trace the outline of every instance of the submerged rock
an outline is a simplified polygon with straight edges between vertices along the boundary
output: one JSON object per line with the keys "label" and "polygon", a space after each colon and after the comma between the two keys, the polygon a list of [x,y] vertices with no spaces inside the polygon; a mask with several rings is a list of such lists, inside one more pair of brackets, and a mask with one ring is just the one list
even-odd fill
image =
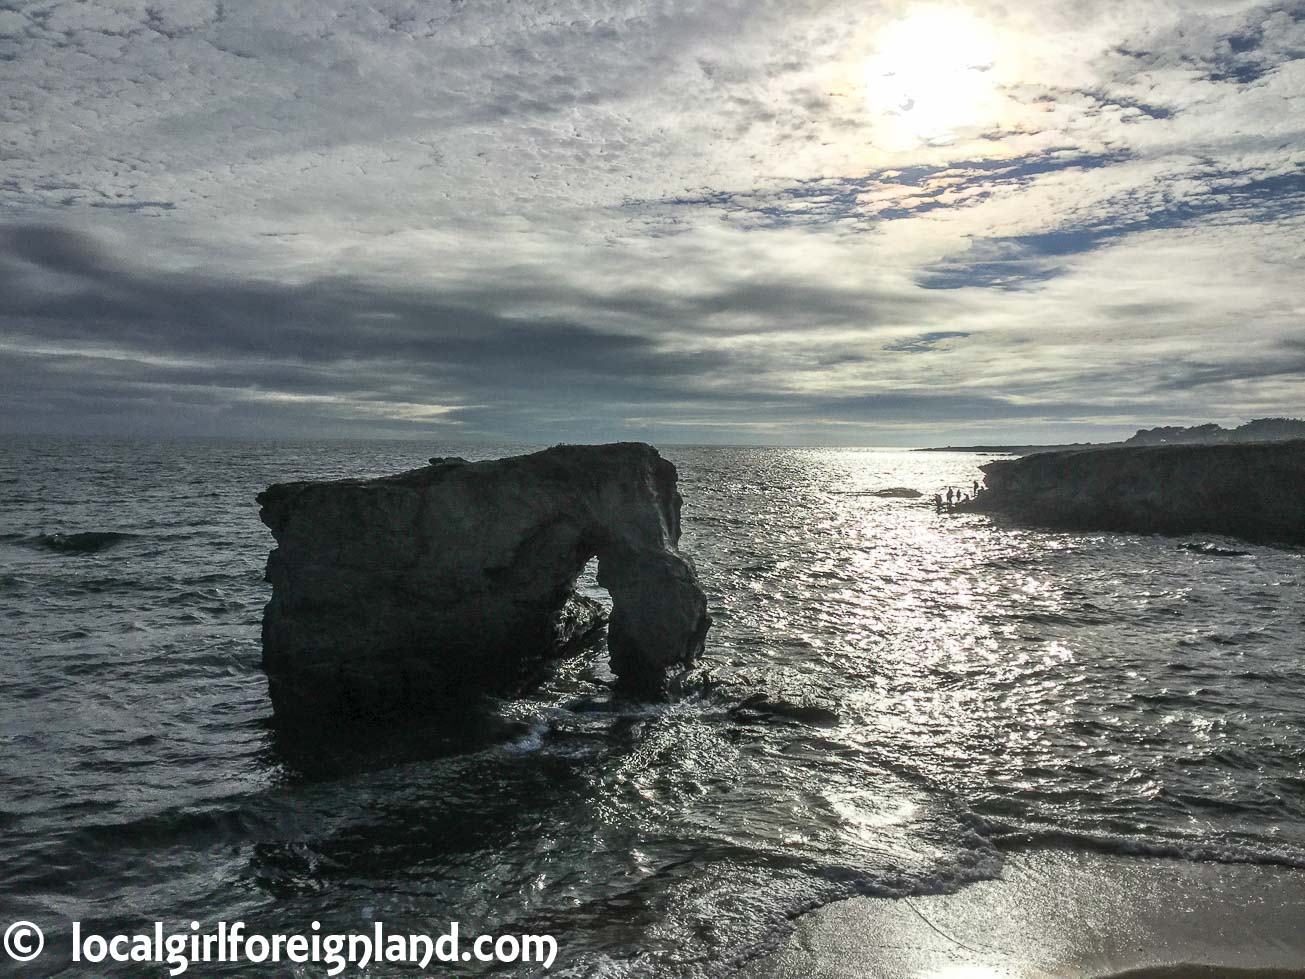
{"label": "submerged rock", "polygon": [[1168,534],[1213,533],[1254,541],[1305,544],[1305,440],[1260,443],[1135,446],[1076,452],[1053,452],[985,464],[987,488],[961,509],[1001,513],[1039,525],[1076,529],[1096,529]]}
{"label": "submerged rock", "polygon": [[442,701],[471,692],[518,692],[542,661],[573,648],[603,624],[599,604],[574,593],[575,580],[590,558],[598,557],[598,579],[613,598],[608,634],[609,660],[622,688],[638,694],[660,693],[668,670],[689,665],[701,652],[710,620],[691,560],[678,552],[681,501],[675,467],[645,443],[559,447],[524,456],[476,463],[441,458],[426,467],[392,477],[278,484],[259,495],[260,516],[277,541],[266,570],[274,591],[263,616],[263,659],[277,716],[373,716],[438,708]]}
{"label": "submerged rock", "polygon": [[1183,549],[1206,556],[1231,557],[1249,556],[1249,552],[1241,550],[1223,548],[1209,543],[1196,544],[1192,543],[1182,545]]}
{"label": "submerged rock", "polygon": [[98,552],[129,538],[129,534],[118,532],[91,532],[40,534],[34,539],[38,544],[48,549],[67,554],[81,554]]}
{"label": "submerged rock", "polygon": [[921,491],[907,487],[890,487],[870,492],[869,495],[881,498],[891,498],[918,499],[924,495]]}
{"label": "submerged rock", "polygon": [[780,718],[818,727],[836,727],[841,721],[838,711],[832,707],[811,701],[793,702],[759,693],[746,698],[729,711],[735,718],[746,720]]}

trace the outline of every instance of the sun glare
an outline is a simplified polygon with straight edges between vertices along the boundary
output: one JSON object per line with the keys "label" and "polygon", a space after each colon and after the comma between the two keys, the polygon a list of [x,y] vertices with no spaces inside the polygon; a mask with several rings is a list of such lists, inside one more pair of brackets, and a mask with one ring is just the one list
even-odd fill
{"label": "sun glare", "polygon": [[918,7],[883,30],[876,37],[876,51],[865,63],[866,95],[876,122],[877,141],[887,148],[902,149],[921,144],[944,144],[954,140],[959,130],[982,125],[993,113],[998,97],[995,67],[999,51],[998,38],[984,22],[962,7]]}

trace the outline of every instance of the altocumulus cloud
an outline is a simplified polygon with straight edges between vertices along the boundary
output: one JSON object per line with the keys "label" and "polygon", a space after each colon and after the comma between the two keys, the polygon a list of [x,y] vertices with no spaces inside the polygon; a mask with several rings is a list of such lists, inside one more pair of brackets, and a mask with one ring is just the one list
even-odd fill
{"label": "altocumulus cloud", "polygon": [[[995,435],[1055,438],[1125,431],[1136,424],[1305,411],[1301,338],[1305,186],[1305,3],[1070,5],[1034,0],[1005,8],[820,2],[483,4],[325,1],[303,7],[187,0],[171,3],[46,1],[0,8],[0,115],[9,145],[0,190],[0,382],[7,430],[496,436],[534,441],[623,437],[724,441],[915,442]],[[985,97],[943,124],[918,117],[932,95],[878,103],[865,68],[905,23],[965,17],[983,44]]]}

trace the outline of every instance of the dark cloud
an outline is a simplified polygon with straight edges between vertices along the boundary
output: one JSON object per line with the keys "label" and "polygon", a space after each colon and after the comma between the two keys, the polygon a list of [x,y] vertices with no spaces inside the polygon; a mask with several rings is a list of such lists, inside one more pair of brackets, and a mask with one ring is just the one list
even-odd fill
{"label": "dark cloud", "polygon": [[[911,422],[926,423],[942,418],[963,418],[1002,421],[1033,419],[1088,417],[1101,413],[1101,406],[1088,400],[1054,399],[1029,402],[993,395],[960,393],[938,391],[891,394],[872,394],[839,398],[814,399],[800,409],[800,416],[856,423],[873,423],[892,419]],[[1125,400],[1114,406],[1115,411],[1144,414],[1153,408],[1139,399]]]}
{"label": "dark cloud", "polygon": [[[44,385],[66,387],[75,378],[78,398],[94,387],[103,398],[126,398],[129,391],[163,393],[222,391],[228,400],[259,396],[342,396],[357,404],[395,402],[478,406],[502,402],[556,406],[581,398],[628,405],[690,397],[726,364],[722,353],[675,350],[650,337],[554,319],[519,320],[484,312],[493,284],[478,298],[465,292],[460,305],[420,289],[385,287],[342,276],[293,284],[191,273],[146,273],[109,257],[101,247],[82,235],[50,227],[9,227],[0,237],[0,292],[6,296],[5,324],[12,348],[43,347]],[[12,377],[31,369],[9,354]]]}
{"label": "dark cloud", "polygon": [[1287,342],[1271,356],[1221,363],[1189,362],[1175,365],[1162,372],[1158,382],[1161,389],[1178,390],[1189,390],[1216,384],[1247,382],[1261,382],[1270,379],[1300,377],[1305,384],[1305,343],[1293,343]]}
{"label": "dark cloud", "polygon": [[864,290],[805,282],[797,276],[769,281],[735,281],[726,279],[709,293],[695,295],[670,293],[636,286],[617,296],[594,296],[589,299],[595,312],[618,312],[675,323],[695,324],[718,333],[765,333],[785,329],[854,323],[866,328],[928,314],[926,297],[903,294],[868,296]]}
{"label": "dark cloud", "polygon": [[[142,272],[80,234],[40,226],[7,228],[0,237],[0,288],[7,297],[10,342],[0,356],[0,384],[6,392],[10,426],[32,430],[74,419],[93,428],[141,432],[262,433],[293,431],[358,434],[461,430],[529,438],[594,437],[606,429],[620,433],[625,415],[658,414],[668,405],[721,418],[782,419],[788,427],[857,424],[947,416],[1022,419],[1038,417],[1048,409],[992,396],[959,396],[946,391],[830,397],[719,383],[723,377],[748,377],[750,355],[680,350],[652,338],[555,319],[523,320],[495,315],[415,289],[393,289],[343,277],[291,284],[190,273]],[[925,351],[965,333],[942,330],[890,345],[891,350]],[[827,366],[864,361],[860,355],[812,353],[812,360]],[[737,297],[700,301],[715,308],[731,308]],[[438,406],[438,414],[422,415],[422,405]],[[779,301],[761,290],[758,304]],[[648,313],[654,300],[648,295],[640,307]]]}
{"label": "dark cloud", "polygon": [[[145,273],[110,259],[84,235],[43,227],[9,228],[0,240],[0,290],[5,293],[8,322],[44,340],[115,344],[155,354],[283,358],[310,364],[383,359],[427,365],[430,370],[455,371],[462,368],[579,373],[619,370],[646,378],[718,367],[661,349],[654,339],[552,320],[524,322],[503,318],[471,306],[452,304],[421,290],[379,286],[343,276],[296,284],[189,273]],[[73,279],[46,280],[31,273],[50,272]],[[481,300],[494,291],[488,284]]]}
{"label": "dark cloud", "polygon": [[[21,262],[52,271],[96,279],[112,274],[114,266],[107,252],[92,237],[62,227],[28,226],[0,227],[0,261],[12,266],[14,262]],[[21,285],[13,280],[6,282],[9,302],[19,301],[22,294]]]}
{"label": "dark cloud", "polygon": [[[68,429],[170,434],[394,434],[440,432],[541,441],[716,432],[714,438],[749,440],[768,424],[798,440],[841,427],[916,424],[942,419],[1028,424],[1047,418],[1094,417],[1092,398],[1065,397],[1032,376],[1021,391],[957,393],[946,384],[891,393],[835,394],[749,382],[795,369],[819,372],[859,369],[900,354],[939,351],[974,334],[957,330],[928,331],[866,351],[853,344],[793,349],[791,339],[775,354],[751,344],[695,345],[693,329],[671,334],[595,325],[618,313],[644,322],[694,323],[715,313],[793,316],[800,325],[860,314],[868,323],[877,315],[852,293],[764,283],[724,285],[718,294],[688,296],[648,289],[589,303],[585,320],[489,313],[507,297],[514,306],[547,305],[561,296],[544,284],[536,294],[528,280],[476,290],[467,282],[446,293],[337,275],[295,283],[201,272],[147,270],[85,235],[50,226],[11,226],[0,231],[0,291],[6,299],[0,378],[10,430]],[[1301,350],[1272,370],[1199,364],[1153,375],[1167,388],[1191,388],[1237,377],[1284,375],[1300,370]],[[1110,377],[1080,373],[1079,391],[1107,387]],[[1121,316],[1150,317],[1151,305],[1117,304]],[[1144,414],[1147,385],[1139,380],[1137,411]],[[913,298],[892,314],[911,312]]]}

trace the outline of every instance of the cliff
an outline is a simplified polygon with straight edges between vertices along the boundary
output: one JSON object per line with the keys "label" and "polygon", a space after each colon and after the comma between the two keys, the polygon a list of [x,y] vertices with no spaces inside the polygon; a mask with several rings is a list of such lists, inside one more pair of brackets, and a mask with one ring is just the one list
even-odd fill
{"label": "cliff", "polygon": [[595,605],[574,594],[577,575],[597,555],[599,580],[614,601],[607,634],[611,666],[623,688],[639,693],[657,693],[668,669],[689,664],[700,654],[710,620],[691,560],[678,552],[681,501],[675,468],[647,444],[626,443],[595,446],[560,446],[526,456],[475,463],[439,458],[426,467],[391,477],[273,485],[259,496],[260,517],[277,539],[266,569],[273,590],[263,620],[263,661],[275,710],[279,717],[369,717],[437,708],[449,698],[476,691],[513,692],[521,688],[540,661],[564,652],[602,625]]}
{"label": "cliff", "polygon": [[1097,449],[1092,451],[1043,453],[983,465],[986,487],[966,509],[1003,514],[1043,526],[1172,534],[1202,532],[1226,534],[1253,541],[1305,544],[1305,440],[1236,444],[1135,446]]}

